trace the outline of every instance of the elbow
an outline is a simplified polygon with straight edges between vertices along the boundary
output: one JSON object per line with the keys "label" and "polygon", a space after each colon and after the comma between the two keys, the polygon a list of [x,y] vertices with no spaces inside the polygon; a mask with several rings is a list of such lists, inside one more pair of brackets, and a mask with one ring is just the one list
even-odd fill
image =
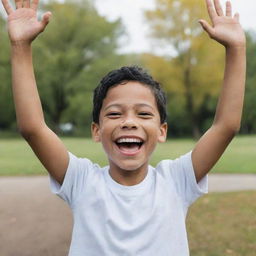
{"label": "elbow", "polygon": [[226,137],[228,137],[232,140],[239,132],[240,131],[240,127],[238,128],[230,128],[228,131],[228,136]]}
{"label": "elbow", "polygon": [[39,133],[39,131],[43,128],[39,127],[18,127],[19,134],[27,141],[30,141],[32,137],[33,137]]}
{"label": "elbow", "polygon": [[241,124],[238,125],[238,126],[234,128],[234,132],[235,134],[233,135],[237,135],[239,132],[241,128]]}
{"label": "elbow", "polygon": [[234,138],[239,132],[240,131],[240,127],[241,127],[240,123],[238,124],[220,125],[214,124],[213,126],[218,129],[221,133],[222,134],[226,136],[224,137],[228,137],[230,139]]}
{"label": "elbow", "polygon": [[225,130],[229,133],[234,136],[238,134],[240,130],[240,124],[235,124],[233,125],[227,125],[225,128]]}
{"label": "elbow", "polygon": [[33,132],[27,129],[19,128],[18,127],[19,134],[27,141],[30,139],[33,134]]}
{"label": "elbow", "polygon": [[235,123],[231,125],[227,126],[227,130],[232,134],[233,134],[233,136],[237,135],[239,132],[241,127],[241,123],[239,122],[240,123]]}
{"label": "elbow", "polygon": [[224,117],[215,118],[213,125],[214,127],[218,127],[222,132],[226,134],[227,133],[231,135],[229,136],[234,136],[238,134],[240,130],[241,126],[241,115],[234,115],[231,113],[228,115],[227,115]]}

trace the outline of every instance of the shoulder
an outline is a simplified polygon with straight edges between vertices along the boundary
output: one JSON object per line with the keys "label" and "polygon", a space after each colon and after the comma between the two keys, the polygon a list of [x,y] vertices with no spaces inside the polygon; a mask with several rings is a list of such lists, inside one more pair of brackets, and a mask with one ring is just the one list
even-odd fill
{"label": "shoulder", "polygon": [[68,170],[79,171],[86,171],[95,170],[95,169],[99,170],[101,169],[99,165],[86,158],[79,157],[70,152],[69,153],[69,159]]}
{"label": "shoulder", "polygon": [[69,152],[69,162],[66,174],[64,181],[69,181],[75,184],[83,183],[87,183],[88,179],[91,183],[94,181],[98,178],[103,175],[103,168],[101,168],[98,164],[94,163],[89,159],[81,157],[79,157]]}
{"label": "shoulder", "polygon": [[185,169],[193,169],[191,154],[193,152],[189,152],[175,159],[171,159],[163,160],[158,163],[156,167],[156,171],[160,173],[164,173],[166,172],[171,173],[177,171],[181,171]]}
{"label": "shoulder", "polygon": [[78,157],[73,154],[69,152],[69,162],[67,171],[62,185],[58,184],[51,176],[51,188],[52,192],[58,195],[66,201],[73,208],[83,195],[87,195],[90,190],[101,186],[104,180],[103,173],[104,169],[99,166],[98,164],[94,164],[90,159]]}

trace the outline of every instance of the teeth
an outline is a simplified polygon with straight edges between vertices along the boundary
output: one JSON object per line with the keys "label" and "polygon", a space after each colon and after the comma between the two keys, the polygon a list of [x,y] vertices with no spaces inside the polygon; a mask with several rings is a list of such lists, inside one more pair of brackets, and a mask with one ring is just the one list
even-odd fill
{"label": "teeth", "polygon": [[117,143],[139,143],[144,142],[140,139],[136,138],[121,138],[117,140]]}

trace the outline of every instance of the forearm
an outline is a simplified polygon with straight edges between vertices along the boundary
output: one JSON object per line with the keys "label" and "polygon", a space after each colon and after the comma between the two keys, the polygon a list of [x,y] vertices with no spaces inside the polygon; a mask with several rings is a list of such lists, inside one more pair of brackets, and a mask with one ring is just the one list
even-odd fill
{"label": "forearm", "polygon": [[30,44],[18,45],[12,45],[12,82],[13,94],[16,112],[17,120],[18,127],[22,135],[28,135],[32,134],[40,128],[45,124],[44,119],[42,108],[39,96],[37,89],[36,82],[34,74],[32,58],[32,50]]}
{"label": "forearm", "polygon": [[243,106],[245,85],[246,69],[246,50],[245,46],[239,47],[231,47],[226,49],[226,64],[223,83],[217,107],[214,121],[214,125],[235,133],[239,130],[240,126]]}

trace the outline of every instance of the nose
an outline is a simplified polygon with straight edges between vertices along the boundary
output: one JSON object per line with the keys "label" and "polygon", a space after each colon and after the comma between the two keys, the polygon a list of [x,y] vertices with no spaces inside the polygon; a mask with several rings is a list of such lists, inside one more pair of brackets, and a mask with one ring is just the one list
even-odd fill
{"label": "nose", "polygon": [[124,119],[121,124],[121,129],[129,129],[127,130],[133,129],[137,129],[138,127],[137,123],[136,122],[133,118],[129,117],[128,117]]}

